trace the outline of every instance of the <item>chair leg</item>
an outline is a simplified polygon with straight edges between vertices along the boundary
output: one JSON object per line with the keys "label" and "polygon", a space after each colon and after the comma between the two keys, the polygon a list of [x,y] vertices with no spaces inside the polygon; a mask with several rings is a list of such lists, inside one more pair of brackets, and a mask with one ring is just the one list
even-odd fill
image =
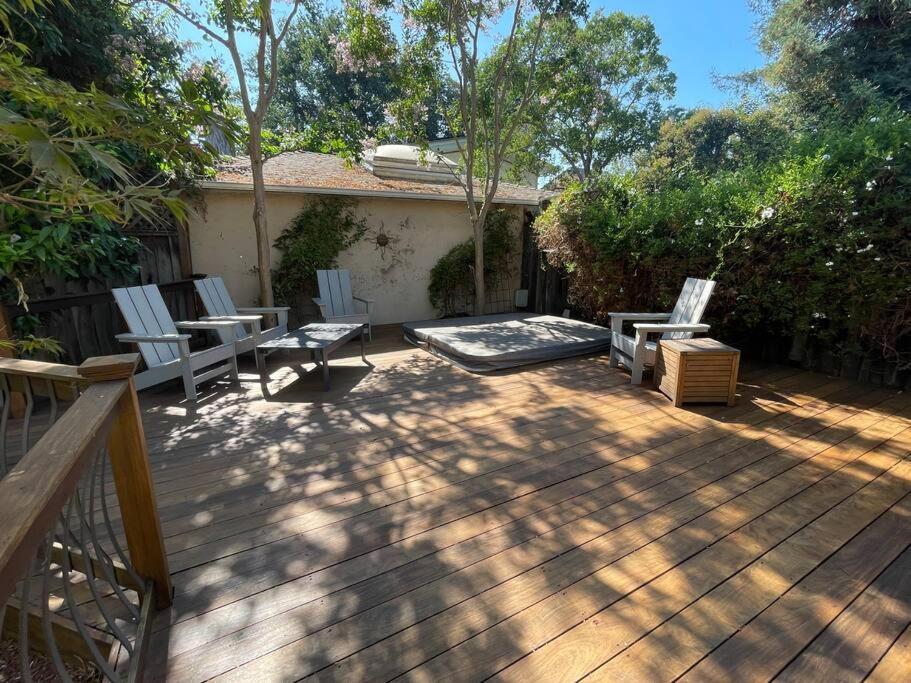
{"label": "chair leg", "polygon": [[[231,358],[231,369],[230,374],[234,381],[239,382],[239,373],[236,352]],[[255,355],[255,349],[254,352]]]}
{"label": "chair leg", "polygon": [[613,368],[619,367],[619,355],[616,349],[616,341],[622,334],[622,319],[612,319],[611,322],[612,341],[610,355],[609,366]]}
{"label": "chair leg", "polygon": [[195,378],[193,377],[192,370],[188,362],[183,364],[182,371],[182,375],[186,399],[194,401],[198,398],[197,397]]}
{"label": "chair leg", "polygon": [[631,374],[631,384],[637,385],[642,383],[644,364],[643,359],[639,357],[634,359]]}
{"label": "chair leg", "polygon": [[636,341],[632,362],[631,373],[631,384],[636,385],[641,384],[643,374],[646,351],[647,335],[637,330]]}
{"label": "chair leg", "polygon": [[178,344],[181,360],[181,370],[186,398],[193,401],[197,400],[196,384],[192,369],[190,362],[190,353],[189,342],[185,339],[181,339]]}

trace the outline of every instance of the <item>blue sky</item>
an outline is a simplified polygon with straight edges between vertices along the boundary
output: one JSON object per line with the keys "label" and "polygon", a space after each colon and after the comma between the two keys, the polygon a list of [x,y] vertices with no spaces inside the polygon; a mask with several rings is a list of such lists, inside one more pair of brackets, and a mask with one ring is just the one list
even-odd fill
{"label": "blue sky", "polygon": [[[756,18],[749,8],[746,0],[589,0],[591,12],[600,9],[607,13],[618,10],[637,15],[645,15],[651,18],[662,41],[662,51],[670,58],[670,67],[677,76],[677,94],[672,103],[685,107],[722,105],[730,99],[729,95],[719,90],[713,83],[712,74],[729,75],[752,69],[762,65],[763,59],[755,44],[753,29]],[[196,42],[200,45],[197,51],[202,57],[221,52],[204,43],[198,31],[181,20],[179,32],[181,38]],[[249,52],[255,48],[254,41],[245,40],[243,46]],[[223,60],[231,74],[229,62],[224,55]],[[190,3],[199,6],[197,0]]]}
{"label": "blue sky", "polygon": [[670,68],[677,76],[677,94],[673,103],[686,107],[694,107],[699,105],[718,106],[728,101],[729,96],[716,88],[712,81],[712,74],[725,75],[735,74],[761,66],[764,62],[762,55],[756,47],[753,32],[756,16],[749,8],[746,0],[590,0],[591,10],[601,9],[607,13],[616,10],[650,17],[662,42],[662,51],[670,58]]}

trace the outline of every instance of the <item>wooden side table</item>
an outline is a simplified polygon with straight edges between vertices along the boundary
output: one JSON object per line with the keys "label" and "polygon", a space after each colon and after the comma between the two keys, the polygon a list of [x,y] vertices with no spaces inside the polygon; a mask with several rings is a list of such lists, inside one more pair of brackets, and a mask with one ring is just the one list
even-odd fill
{"label": "wooden side table", "polygon": [[684,403],[725,403],[730,406],[734,405],[740,353],[737,349],[710,338],[697,338],[682,340],[661,340],[658,344],[654,374],[655,385],[679,407]]}

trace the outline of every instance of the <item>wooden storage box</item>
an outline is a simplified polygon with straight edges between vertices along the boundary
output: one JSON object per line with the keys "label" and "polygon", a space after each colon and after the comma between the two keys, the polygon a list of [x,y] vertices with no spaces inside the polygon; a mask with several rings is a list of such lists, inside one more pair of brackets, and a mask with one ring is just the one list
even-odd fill
{"label": "wooden storage box", "polygon": [[684,403],[724,403],[734,406],[740,351],[710,338],[698,338],[683,340],[661,340],[658,344],[654,374],[654,384],[678,406]]}

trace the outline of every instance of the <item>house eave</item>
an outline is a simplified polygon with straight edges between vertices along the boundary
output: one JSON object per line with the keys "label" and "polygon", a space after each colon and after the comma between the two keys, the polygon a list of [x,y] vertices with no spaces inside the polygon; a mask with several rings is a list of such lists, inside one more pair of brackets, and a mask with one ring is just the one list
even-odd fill
{"label": "house eave", "polygon": [[[330,195],[336,195],[420,200],[465,202],[465,197],[460,195],[436,195],[418,192],[358,189],[352,188],[327,188],[287,185],[267,184],[265,188],[266,192],[277,193]],[[253,183],[218,181],[210,181],[200,181],[199,186],[205,190],[228,191],[253,191]],[[540,202],[536,199],[501,198],[497,197],[493,203],[497,204],[516,205],[538,207]]]}

